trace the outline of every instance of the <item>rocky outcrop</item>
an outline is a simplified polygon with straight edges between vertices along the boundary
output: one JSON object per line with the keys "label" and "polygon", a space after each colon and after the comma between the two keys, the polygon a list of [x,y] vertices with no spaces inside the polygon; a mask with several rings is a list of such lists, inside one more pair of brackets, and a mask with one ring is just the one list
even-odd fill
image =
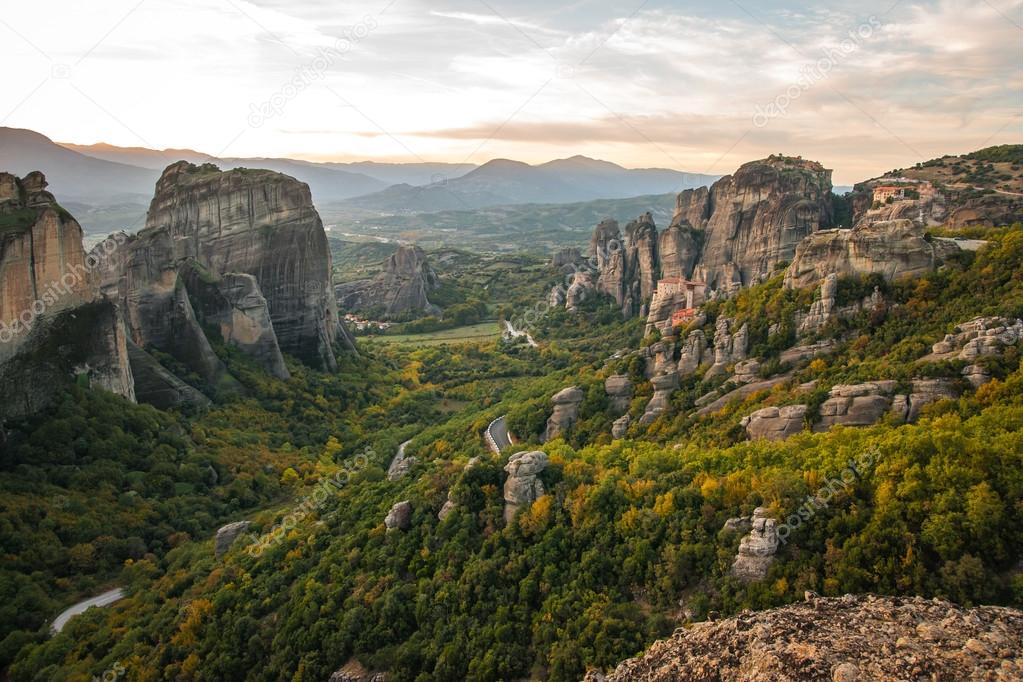
{"label": "rocky outcrop", "polygon": [[744,323],[733,335],[734,320],[723,316],[715,322],[715,332],[713,341],[714,349],[714,357],[713,364],[707,372],[705,378],[710,379],[727,373],[728,366],[746,359],[748,354],[749,334],[748,325]]}
{"label": "rocky outcrop", "polygon": [[626,375],[611,375],[605,381],[605,391],[610,400],[610,407],[613,414],[619,415],[628,410],[634,391],[634,387],[630,378]]}
{"label": "rocky outcrop", "polygon": [[[572,266],[583,259],[580,248],[568,247],[558,251],[552,256],[551,263],[551,267],[559,270],[568,266]],[[569,273],[573,269],[569,267],[568,269]]]}
{"label": "rocky outcrop", "polygon": [[574,274],[570,285],[564,296],[564,303],[567,310],[571,312],[577,311],[586,298],[589,292],[593,291],[594,285],[590,273],[583,271]]}
{"label": "rocky outcrop", "polygon": [[388,675],[384,672],[373,672],[364,667],[360,662],[355,659],[351,659],[341,668],[333,673],[327,682],[388,682]]}
{"label": "rocky outcrop", "polygon": [[514,453],[504,468],[508,475],[504,485],[503,498],[505,502],[504,515],[506,523],[510,523],[519,509],[530,504],[545,494],[544,485],[538,476],[546,467],[549,461],[545,452],[538,451]]}
{"label": "rocky outcrop", "polygon": [[215,539],[215,557],[219,558],[228,551],[241,534],[245,532],[251,526],[251,522],[246,520],[228,524],[218,529]]}
{"label": "rocky outcrop", "polygon": [[1023,338],[1023,320],[998,317],[978,317],[959,325],[941,341],[932,346],[932,352],[936,359],[949,359],[954,358],[971,362],[983,357],[996,356],[1001,355],[1005,347],[1017,345]]}
{"label": "rocky outcrop", "polygon": [[429,301],[428,294],[439,286],[439,280],[422,249],[417,246],[402,245],[384,262],[382,271],[375,278],[337,285],[335,289],[338,304],[342,310],[366,313],[382,319],[404,318],[424,314],[437,314],[441,311]]}
{"label": "rocky outcrop", "polygon": [[683,343],[677,367],[678,373],[681,377],[692,376],[709,356],[709,346],[705,335],[702,329],[694,329],[686,338]]}
{"label": "rocky outcrop", "polygon": [[922,227],[907,219],[860,225],[851,230],[828,230],[816,233],[799,243],[785,279],[786,287],[797,288],[812,286],[831,273],[841,277],[881,274],[888,281],[898,278],[919,276],[932,271],[949,255],[960,249],[951,242],[929,239]]}
{"label": "rocky outcrop", "polygon": [[771,274],[778,263],[790,261],[799,243],[806,237],[832,224],[831,172],[816,162],[774,155],[766,159],[745,164],[732,175],[715,182],[709,192],[686,190],[677,198],[675,223],[683,225],[687,223],[704,232],[699,262],[703,279],[711,289],[726,291],[738,284],[750,285]]}
{"label": "rocky outcrop", "polygon": [[385,527],[389,531],[395,530],[404,531],[411,527],[411,521],[413,509],[409,501],[405,500],[396,503],[391,507],[384,520]]}
{"label": "rocky outcrop", "polygon": [[690,278],[699,258],[703,239],[703,233],[695,228],[681,216],[676,216],[676,220],[659,236],[658,249],[660,264],[661,277],[665,278],[674,277],[686,279]]}
{"label": "rocky outcrop", "polygon": [[818,297],[812,304],[806,315],[800,319],[797,325],[797,331],[800,337],[820,331],[830,320],[835,307],[838,284],[838,277],[834,272],[826,276],[821,284]]}
{"label": "rocky outcrop", "polygon": [[911,382],[909,392],[897,392],[898,382],[887,380],[851,385],[836,385],[830,390],[828,399],[820,406],[820,422],[813,427],[816,432],[825,431],[836,425],[851,426],[868,426],[876,423],[889,412],[898,421],[915,422],[924,406],[942,399],[953,399],[959,396],[954,382],[946,379],[919,379]]}
{"label": "rocky outcrop", "polygon": [[211,401],[203,394],[177,377],[164,367],[151,355],[140,348],[130,339],[126,342],[127,354],[133,379],[135,396],[138,402],[152,405],[159,409],[181,409],[187,412],[202,412],[210,406]]}
{"label": "rocky outcrop", "polygon": [[547,422],[544,438],[545,442],[561,436],[571,428],[577,419],[579,404],[583,401],[584,395],[580,388],[574,386],[563,389],[552,397],[553,411]]}
{"label": "rocky outcrop", "polygon": [[647,425],[670,410],[671,405],[670,400],[671,396],[679,387],[679,378],[676,372],[654,376],[651,380],[654,392],[640,420],[640,424]]}
{"label": "rocky outcrop", "polygon": [[916,597],[879,597],[870,595],[824,598],[808,593],[805,602],[759,612],[746,612],[725,620],[698,623],[675,631],[671,638],[655,643],[643,656],[622,662],[611,674],[592,673],[586,677],[589,682],[674,682],[681,679],[693,682],[767,682],[859,682],[867,680],[1013,680],[1023,679],[1023,611],[1007,608],[986,606],[967,609],[946,601]]}
{"label": "rocky outcrop", "polygon": [[[447,498],[438,513],[438,520],[443,521],[456,509],[458,505],[453,495],[453,489],[449,489]],[[469,459],[462,471],[463,478],[465,473],[477,466],[481,460],[478,455]]]}
{"label": "rocky outcrop", "polygon": [[230,273],[218,277],[204,270],[195,262],[182,267],[180,274],[190,297],[196,302],[195,313],[202,324],[218,329],[223,341],[237,347],[252,358],[270,374],[281,379],[290,379],[276,336],[266,301],[254,276],[248,274]]}
{"label": "rocky outcrop", "polygon": [[975,389],[991,381],[991,376],[989,371],[981,365],[974,364],[964,368],[961,373],[964,379]]}
{"label": "rocky outcrop", "polygon": [[[135,400],[132,374],[128,360],[126,337],[117,306],[99,294],[96,272],[101,263],[83,250],[81,227],[46,189],[47,183],[42,173],[32,172],[23,179],[0,172],[0,386],[4,386],[0,402],[2,418],[20,418],[47,408],[64,390],[72,379]],[[109,251],[117,250],[119,241],[108,240],[102,244]]]}
{"label": "rocky outcrop", "polygon": [[[332,344],[336,341],[350,342],[339,321],[330,282],[331,259],[322,223],[312,203],[308,186],[290,177],[269,171],[242,169],[223,172],[211,164],[197,166],[180,161],[168,167],[159,179],[144,230],[124,244],[114,267],[105,269],[104,284],[117,290],[125,312],[131,338],[144,348],[148,343],[160,349],[170,338],[163,312],[184,301],[178,289],[181,269],[194,263],[215,279],[233,274],[252,275],[265,302],[279,349],[318,369],[337,369]],[[266,346],[266,339],[245,345],[262,353]],[[245,305],[255,302],[251,296]]]}
{"label": "rocky outcrop", "polygon": [[630,415],[626,414],[616,419],[612,424],[612,439],[620,439],[625,437],[632,420]]}
{"label": "rocky outcrop", "polygon": [[780,441],[802,431],[804,427],[807,405],[790,405],[782,407],[767,407],[752,413],[742,419],[741,424],[746,430],[748,437],[752,440],[762,438],[773,441]]}
{"label": "rocky outcrop", "polygon": [[598,225],[591,240],[590,251],[597,264],[598,277],[595,286],[597,290],[614,298],[626,318],[645,313],[645,304],[653,294],[660,272],[657,248],[658,236],[651,214],[647,213],[626,225],[624,239],[616,220],[605,220]]}
{"label": "rocky outcrop", "polygon": [[400,480],[408,474],[418,461],[415,456],[407,455],[405,453],[406,448],[411,441],[406,441],[401,443],[395,456],[392,460],[388,468],[387,475],[387,480],[394,482]]}
{"label": "rocky outcrop", "polygon": [[750,521],[751,527],[749,534],[742,538],[736,558],[731,569],[731,575],[745,582],[751,582],[763,580],[772,564],[779,545],[779,540],[776,528],[777,520],[767,517],[767,510],[761,506],[754,510]]}

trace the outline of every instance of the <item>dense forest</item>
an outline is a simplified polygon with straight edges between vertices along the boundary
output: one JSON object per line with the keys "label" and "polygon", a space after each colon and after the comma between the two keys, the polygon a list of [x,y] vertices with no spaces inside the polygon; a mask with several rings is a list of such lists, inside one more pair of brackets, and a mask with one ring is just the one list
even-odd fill
{"label": "dense forest", "polygon": [[[816,381],[810,400],[819,402],[833,384],[927,376],[959,380],[964,361],[927,362],[930,347],[957,324],[979,315],[1023,316],[1023,226],[974,233],[990,242],[979,253],[964,252],[935,273],[910,281],[842,280],[838,303],[858,300],[878,287],[888,303],[886,312],[832,321],[818,336],[837,341],[833,353],[793,367],[782,366],[778,356],[796,332],[769,335],[771,324],[810,304],[814,291],[784,289],[781,274],[706,308],[708,334],[721,314],[749,324],[751,347],[769,374],[787,374],[773,389],[741,397],[706,417],[692,416],[696,400],[713,386],[700,373],[683,381],[669,413],[613,442],[604,378],[629,373],[638,386],[629,411],[638,418],[651,394],[636,348],[657,341],[600,299],[588,300],[580,314],[545,309],[531,329],[541,347],[505,341],[424,347],[366,343],[331,376],[289,362],[290,381],[270,380],[228,349],[218,348],[246,391],[193,418],[157,411],[76,386],[51,414],[9,426],[2,458],[0,660],[12,680],[81,680],[121,665],[124,680],[323,680],[351,659],[394,680],[579,680],[587,669],[610,667],[686,622],[799,600],[807,589],[831,596],[851,592],[941,596],[963,604],[1023,604],[1023,370],[1017,348],[983,361],[993,381],[960,397],[928,405],[920,422],[801,433],[782,442],[747,441],[738,419],[763,406],[792,404],[798,387]],[[788,518],[828,481],[843,481],[836,495],[788,533],[767,580],[747,585],[728,575],[741,536],[723,528],[726,520],[764,506],[777,518]],[[487,452],[480,434],[491,420],[506,413],[519,450],[544,449],[551,463],[541,475],[547,493],[505,525],[502,495],[505,457]],[[579,419],[567,436],[539,445],[552,394],[571,384],[584,389]],[[48,637],[46,622],[65,605],[113,584],[128,588],[124,602],[77,617],[59,635]],[[254,552],[242,541],[215,559],[211,537],[221,523],[245,518],[256,536],[274,533],[275,541]],[[399,443],[411,439],[406,452],[418,458],[408,477],[392,482],[385,473]],[[398,500],[410,500],[414,513],[408,531],[386,531],[383,517]],[[516,308],[543,298],[539,286],[485,303]],[[310,505],[316,490],[343,470],[345,483]],[[310,510],[283,532],[275,532],[298,508]],[[449,498],[456,507],[442,522],[436,513]]]}

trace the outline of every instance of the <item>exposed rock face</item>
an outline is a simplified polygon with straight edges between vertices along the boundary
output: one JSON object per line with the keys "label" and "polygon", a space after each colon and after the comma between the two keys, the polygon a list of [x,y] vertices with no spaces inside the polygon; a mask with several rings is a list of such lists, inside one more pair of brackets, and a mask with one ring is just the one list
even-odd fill
{"label": "exposed rock face", "polygon": [[679,388],[679,378],[676,372],[654,376],[651,380],[654,392],[640,420],[640,424],[649,424],[670,409],[670,397]]}
{"label": "exposed rock face", "polygon": [[31,415],[52,405],[73,378],[84,379],[90,386],[112,392],[135,401],[134,380],[128,358],[125,333],[116,307],[110,300],[100,299],[38,318],[15,354],[0,363],[0,386],[4,387],[0,400],[0,413],[5,418],[18,418]]}
{"label": "exposed rock face", "polygon": [[740,384],[746,384],[754,382],[760,379],[759,373],[761,368],[760,362],[754,359],[748,359],[736,363],[734,369],[734,375],[733,379]]}
{"label": "exposed rock face", "polygon": [[553,412],[547,422],[544,440],[548,441],[560,436],[573,426],[578,416],[578,407],[584,398],[583,390],[573,386],[564,389],[553,396],[552,401],[554,407]]}
{"label": "exposed rock face", "polygon": [[392,460],[388,468],[387,477],[390,482],[399,481],[407,475],[418,461],[416,457],[412,456],[406,456],[405,451],[406,447],[412,441],[405,441],[400,445],[396,454]]}
{"label": "exposed rock face", "polygon": [[767,509],[759,507],[753,511],[750,533],[741,540],[737,556],[731,570],[732,575],[746,582],[758,581],[766,578],[768,570],[774,560],[774,556],[778,548],[779,541],[776,529],[777,521],[767,517]]}
{"label": "exposed rock face", "polygon": [[405,531],[411,526],[412,508],[411,503],[406,500],[395,503],[391,508],[385,518],[384,523],[388,531],[395,530]]}
{"label": "exposed rock face", "polygon": [[127,347],[127,354],[134,383],[134,390],[138,402],[150,404],[159,409],[177,408],[192,412],[201,412],[210,406],[211,402],[204,394],[181,380],[166,369],[152,356],[144,351],[129,339],[126,343]]}
{"label": "exposed rock face", "polygon": [[592,291],[594,287],[590,273],[584,272],[577,272],[573,277],[572,282],[565,294],[564,301],[567,310],[573,312],[577,310],[586,298],[588,292]]}
{"label": "exposed rock face", "polygon": [[248,274],[230,273],[218,278],[201,270],[197,264],[182,268],[181,274],[187,290],[197,302],[196,315],[203,323],[217,327],[224,341],[236,346],[253,358],[269,373],[280,379],[290,379],[276,336],[266,301],[255,278]]}
{"label": "exposed rock face", "polygon": [[933,345],[932,352],[941,359],[954,357],[962,360],[973,361],[980,357],[999,356],[1005,347],[1016,345],[1023,337],[1023,320],[1014,320],[998,317],[977,317],[956,327],[953,333],[945,336],[943,340]]}
{"label": "exposed rock face", "polygon": [[775,441],[783,440],[803,430],[805,416],[807,409],[807,405],[791,405],[782,407],[769,407],[756,411],[744,418],[741,423],[751,440],[759,438]]}
{"label": "exposed rock face", "polygon": [[743,285],[754,283],[771,274],[778,263],[791,260],[797,246],[805,237],[832,223],[831,172],[813,161],[772,156],[766,159],[745,164],[733,175],[722,178],[713,185],[709,193],[687,190],[679,196],[676,206],[676,223],[684,221],[705,232],[699,263],[703,269],[704,280],[712,289],[727,290],[738,280]]}
{"label": "exposed rock face", "polygon": [[538,451],[514,453],[504,468],[508,475],[504,487],[504,498],[505,504],[504,515],[506,523],[510,523],[519,509],[530,504],[545,494],[545,490],[542,482],[537,476],[547,467],[548,461],[546,453]]}
{"label": "exposed rock face", "polygon": [[385,261],[382,272],[373,279],[341,284],[335,288],[339,306],[346,311],[370,312],[383,318],[399,318],[417,314],[436,314],[440,310],[428,300],[428,296],[439,284],[437,276],[420,247],[403,245]]}
{"label": "exposed rock face", "polygon": [[147,218],[146,228],[123,247],[119,266],[106,273],[106,284],[117,286],[126,311],[131,337],[143,347],[151,338],[156,346],[166,336],[158,323],[158,312],[177,291],[179,269],[190,260],[217,278],[230,274],[251,274],[265,300],[279,348],[318,369],[337,369],[331,343],[338,339],[349,340],[340,323],[330,283],[330,255],[322,223],[311,201],[308,186],[279,173],[243,169],[221,172],[209,163],[200,167],[180,161],[168,167],[161,176]]}
{"label": "exposed rock face", "polygon": [[732,334],[734,320],[723,316],[715,322],[714,349],[714,355],[713,364],[707,373],[706,378],[709,379],[726,373],[728,365],[747,359],[749,335],[748,326],[745,324]]}
{"label": "exposed rock face", "polygon": [[626,414],[614,421],[612,425],[612,438],[617,439],[624,438],[631,423],[631,415]]}
{"label": "exposed rock face", "polygon": [[813,681],[858,682],[862,680],[1014,680],[1023,678],[1023,612],[1013,609],[987,606],[968,609],[937,599],[877,597],[872,595],[825,598],[810,596],[806,602],[759,612],[745,612],[733,618],[715,622],[704,622],[676,631],[672,637],[654,644],[643,656],[623,662],[608,676],[593,674],[586,679],[610,682],[674,682],[681,679],[694,682],[767,682],[809,682]]}
{"label": "exposed rock face", "polygon": [[580,249],[572,247],[561,249],[552,256],[551,266],[556,269],[560,269],[566,266],[570,266],[582,260],[582,255]]}
{"label": "exposed rock face", "polygon": [[225,525],[218,530],[215,539],[215,556],[218,558],[228,551],[240,535],[250,528],[251,522],[247,521],[240,521]]}
{"label": "exposed rock face", "polygon": [[[6,225],[0,232],[0,383],[3,387],[0,412],[8,419],[30,415],[50,405],[73,377],[135,401],[133,380],[128,361],[125,332],[116,306],[99,295],[95,271],[99,264],[83,252],[81,227],[46,190],[47,183],[42,173],[34,172],[22,179],[0,172],[0,217]],[[114,251],[119,243],[112,240],[104,246]]]}
{"label": "exposed rock face", "polygon": [[694,374],[703,362],[708,354],[709,348],[705,335],[702,329],[694,329],[686,338],[683,344],[677,367],[680,377],[686,377]]}
{"label": "exposed rock face", "polygon": [[[447,498],[438,513],[438,519],[443,522],[458,506],[453,496],[453,489],[449,489]],[[477,456],[470,458],[463,468],[462,473],[463,477],[469,471],[479,464],[481,458]]]}
{"label": "exposed rock face", "polygon": [[979,365],[969,365],[962,370],[962,375],[969,383],[975,389],[991,381],[991,376],[989,371],[985,368]]}
{"label": "exposed rock face", "polygon": [[869,426],[879,421],[885,414],[890,413],[899,421],[914,422],[919,418],[921,409],[926,405],[941,399],[953,399],[959,396],[953,382],[944,379],[920,379],[911,382],[911,392],[896,394],[897,382],[888,380],[852,385],[835,385],[829,393],[829,397],[820,407],[821,420],[813,429],[818,432],[827,430],[835,425],[854,426]]}
{"label": "exposed rock face", "polygon": [[838,277],[835,273],[827,274],[821,285],[819,297],[812,304],[807,314],[798,322],[798,333],[802,336],[814,333],[823,328],[830,319],[835,307],[838,284]]}
{"label": "exposed rock face", "polygon": [[605,380],[605,392],[609,396],[612,412],[616,414],[620,414],[628,410],[631,400],[633,396],[634,388],[632,381],[627,375],[612,375]]}
{"label": "exposed rock face", "polygon": [[626,225],[624,238],[615,220],[603,220],[597,227],[591,240],[590,251],[596,261],[599,274],[596,284],[598,290],[613,297],[622,310],[625,317],[631,317],[637,314],[645,314],[644,305],[653,294],[660,271],[657,250],[658,235],[651,214],[647,213]]}
{"label": "exposed rock face", "polygon": [[660,259],[661,276],[665,278],[674,277],[688,279],[692,274],[698,260],[702,243],[703,234],[695,228],[681,216],[676,216],[676,220],[659,236],[658,251]]}
{"label": "exposed rock face", "polygon": [[351,659],[346,665],[332,674],[327,682],[387,682],[388,678],[387,673],[381,672],[373,672],[368,670],[355,659]]}
{"label": "exposed rock face", "polygon": [[840,277],[856,275],[882,274],[887,280],[918,276],[934,270],[946,256],[958,250],[958,246],[946,241],[925,239],[925,229],[907,219],[860,225],[851,230],[830,230],[819,232],[803,240],[796,249],[794,258],[786,274],[786,286],[797,288],[811,286],[832,273]]}

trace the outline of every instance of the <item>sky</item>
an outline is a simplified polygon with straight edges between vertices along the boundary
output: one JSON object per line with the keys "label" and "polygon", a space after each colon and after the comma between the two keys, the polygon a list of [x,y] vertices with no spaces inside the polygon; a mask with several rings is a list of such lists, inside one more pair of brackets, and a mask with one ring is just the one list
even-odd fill
{"label": "sky", "polygon": [[353,2],[321,0],[50,0],[43,5],[10,2],[0,14],[0,56],[7,65],[0,100],[0,125],[33,129],[61,142],[195,149],[218,156],[286,156],[316,160],[438,161],[480,163],[499,157],[535,163],[580,154],[635,167],[659,167],[713,174],[727,174],[744,162],[776,153],[805,156],[835,169],[835,184],[850,184],[894,168],[994,144],[1023,143],[1023,0],[890,0],[857,2],[592,0],[561,2],[530,0],[380,0]]}

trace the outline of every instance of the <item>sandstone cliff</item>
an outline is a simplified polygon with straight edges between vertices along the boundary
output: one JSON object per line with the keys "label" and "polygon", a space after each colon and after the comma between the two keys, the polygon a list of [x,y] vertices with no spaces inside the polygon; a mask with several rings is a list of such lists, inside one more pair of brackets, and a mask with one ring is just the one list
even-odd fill
{"label": "sandstone cliff", "polygon": [[[143,347],[152,346],[173,354],[215,386],[222,374],[186,302],[189,297],[213,291],[197,291],[195,278],[182,276],[189,267],[198,266],[219,289],[217,302],[206,301],[201,308],[228,341],[251,353],[277,376],[287,376],[278,354],[287,353],[318,369],[331,370],[337,367],[331,344],[348,336],[339,321],[330,283],[331,262],[325,234],[306,185],[291,178],[271,171],[239,169],[223,173],[210,163],[199,167],[183,161],[170,165],[159,179],[144,230],[128,240],[115,264],[105,270],[104,285],[117,288],[133,340]],[[185,349],[176,338],[182,336],[193,339]],[[262,329],[268,316],[271,329]]]}
{"label": "sandstone cliff", "polygon": [[1015,609],[985,606],[967,609],[942,600],[847,595],[839,598],[822,598],[807,592],[806,602],[760,612],[747,612],[719,622],[703,622],[676,631],[671,638],[654,644],[642,657],[625,661],[609,674],[589,673],[588,682],[675,682],[761,681],[792,682],[814,681],[855,682],[870,680],[1020,680],[1023,676],[1023,613]]}
{"label": "sandstone cliff", "polygon": [[0,419],[25,417],[50,405],[72,379],[135,400],[124,330],[116,304],[99,295],[94,272],[98,263],[83,251],[81,227],[45,189],[47,184],[43,174],[34,171],[21,180],[7,173],[0,173]]}
{"label": "sandstone cliff", "polygon": [[422,249],[417,246],[402,245],[385,261],[382,272],[371,280],[364,280],[336,285],[335,292],[338,304],[343,311],[363,312],[384,319],[402,318],[411,315],[440,313],[439,309],[429,301],[428,296],[439,284],[437,276]]}

